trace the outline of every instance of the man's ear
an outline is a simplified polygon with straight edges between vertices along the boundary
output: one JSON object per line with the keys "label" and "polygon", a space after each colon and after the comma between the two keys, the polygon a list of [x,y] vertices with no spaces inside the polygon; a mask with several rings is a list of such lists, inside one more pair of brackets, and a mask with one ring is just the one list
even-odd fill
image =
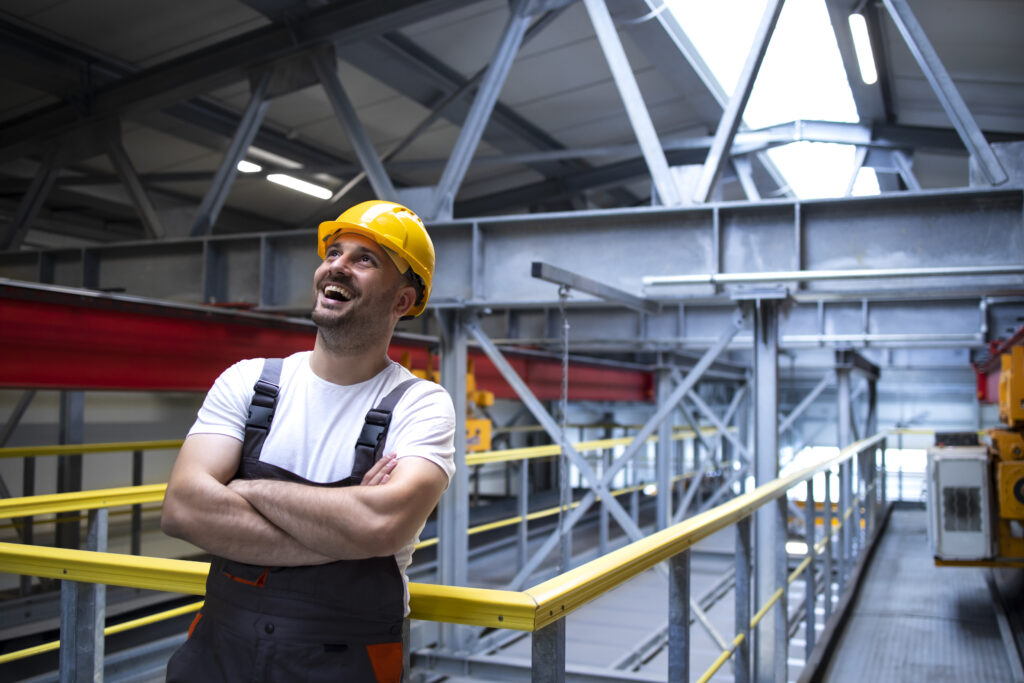
{"label": "man's ear", "polygon": [[400,318],[405,315],[414,307],[416,300],[416,289],[410,285],[406,285],[399,288],[395,301],[394,309]]}

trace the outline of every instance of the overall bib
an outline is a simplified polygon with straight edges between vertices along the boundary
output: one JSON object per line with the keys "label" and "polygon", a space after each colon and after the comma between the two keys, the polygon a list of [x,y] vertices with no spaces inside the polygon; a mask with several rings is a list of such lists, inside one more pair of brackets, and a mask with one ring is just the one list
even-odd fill
{"label": "overall bib", "polygon": [[[402,637],[405,605],[403,580],[394,556],[294,567],[261,567],[219,558],[213,560],[207,581],[205,604],[191,625],[188,640],[168,661],[167,682],[228,681],[345,681],[377,683],[399,683],[402,675]],[[287,470],[260,460],[261,449],[268,433],[276,403],[282,359],[267,359],[254,393],[246,425],[242,456],[236,478],[285,480],[315,486],[356,486],[382,453],[392,411],[405,390],[418,379],[404,381],[368,413],[357,443],[352,475],[342,480],[326,484],[311,482]]]}

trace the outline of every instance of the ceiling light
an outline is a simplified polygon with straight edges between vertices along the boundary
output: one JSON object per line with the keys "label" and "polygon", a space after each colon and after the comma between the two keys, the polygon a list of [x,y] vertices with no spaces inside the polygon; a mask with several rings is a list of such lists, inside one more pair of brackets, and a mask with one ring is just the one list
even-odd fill
{"label": "ceiling light", "polygon": [[848,19],[859,66],[862,81],[867,85],[871,85],[877,82],[877,72],[870,40],[865,20],[862,14],[856,13],[850,15]]}
{"label": "ceiling light", "polygon": [[244,173],[257,173],[262,171],[262,166],[259,165],[246,160],[240,160],[237,165],[237,171]]}
{"label": "ceiling light", "polygon": [[297,191],[325,200],[330,198],[333,193],[328,189],[285,174],[271,174],[266,177],[270,181]]}

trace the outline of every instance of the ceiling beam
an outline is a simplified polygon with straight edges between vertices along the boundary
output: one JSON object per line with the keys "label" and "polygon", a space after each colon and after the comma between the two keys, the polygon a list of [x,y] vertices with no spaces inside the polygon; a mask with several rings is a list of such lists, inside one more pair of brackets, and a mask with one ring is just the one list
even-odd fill
{"label": "ceiling beam", "polygon": [[21,149],[38,140],[64,135],[125,113],[163,108],[246,78],[253,67],[270,65],[315,47],[335,43],[350,44],[468,4],[473,0],[358,0],[354,2],[333,4],[311,14],[306,19],[289,26],[273,25],[256,30],[141,71],[92,92],[84,107],[65,102],[32,111],[0,127],[0,153],[9,153],[13,149]]}

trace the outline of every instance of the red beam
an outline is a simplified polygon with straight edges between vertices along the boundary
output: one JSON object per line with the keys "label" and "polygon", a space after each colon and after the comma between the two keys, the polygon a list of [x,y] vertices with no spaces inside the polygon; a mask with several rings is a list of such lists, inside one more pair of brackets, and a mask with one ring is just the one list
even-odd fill
{"label": "red beam", "polygon": [[[283,356],[313,347],[315,328],[308,321],[190,306],[38,286],[4,283],[0,285],[0,388],[174,391],[206,391],[221,371],[242,358]],[[577,400],[651,401],[653,380],[650,372],[574,362],[569,371],[569,398]],[[509,361],[541,400],[559,399],[561,390],[561,361],[555,358],[508,352]],[[478,389],[491,391],[499,398],[518,398],[483,353],[472,349]],[[388,353],[397,361],[408,351],[414,368],[427,367],[427,342],[395,338]]]}

